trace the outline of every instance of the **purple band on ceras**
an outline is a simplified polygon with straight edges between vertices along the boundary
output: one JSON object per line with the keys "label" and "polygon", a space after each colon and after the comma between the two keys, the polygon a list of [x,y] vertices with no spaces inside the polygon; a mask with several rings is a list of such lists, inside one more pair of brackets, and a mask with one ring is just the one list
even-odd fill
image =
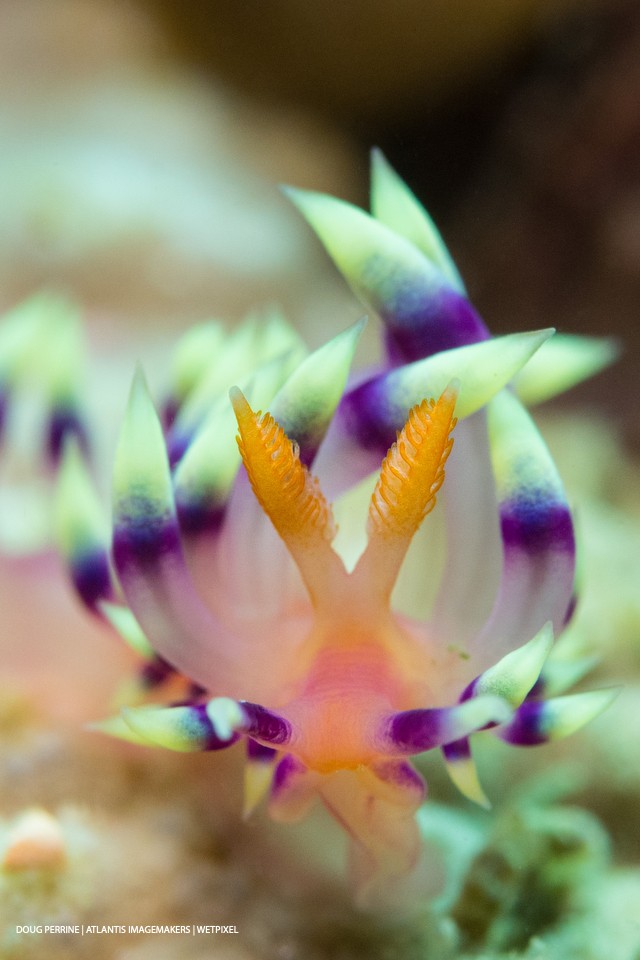
{"label": "purple band on ceras", "polygon": [[[207,533],[215,534],[219,532],[224,522],[227,502],[213,501],[206,497],[198,498],[192,491],[188,491],[188,499],[179,489],[176,493],[176,509],[181,530],[186,536]],[[287,431],[288,438],[298,443],[300,460],[307,468],[311,465],[316,455],[321,441],[313,437],[298,436]],[[187,448],[173,447],[173,453],[176,459],[171,461],[174,466],[179,461]]]}
{"label": "purple band on ceras", "polygon": [[[171,664],[156,654],[152,659],[143,664],[139,671],[139,682],[143,689],[149,691],[153,690],[164,683],[172,677],[176,676],[176,671]],[[200,695],[199,690],[192,689],[190,692],[191,696]]]}
{"label": "purple band on ceras", "polygon": [[223,749],[232,745],[240,739],[241,734],[234,731],[228,739],[222,739],[216,734],[215,729],[208,715],[206,704],[198,704],[190,707],[190,717],[189,722],[193,724],[194,739],[200,739],[201,743],[201,749],[205,751],[213,751]]}
{"label": "purple band on ceras", "polygon": [[386,305],[381,314],[386,327],[385,342],[389,359],[393,366],[427,357],[442,351],[482,341],[489,338],[490,334],[486,326],[467,298],[450,288],[444,286],[427,297],[401,289],[392,303]]}
{"label": "purple band on ceras", "polygon": [[[178,528],[174,520],[158,522],[156,517],[146,521],[142,517],[137,517],[134,521],[130,518],[126,526],[119,525],[114,528],[112,549],[115,566],[121,577],[129,567],[137,571],[144,571],[148,574],[153,567],[160,564],[165,554],[173,554],[181,556],[181,546]],[[140,672],[140,680],[146,688],[151,689],[163,683],[178,671],[164,658],[156,654],[153,659],[143,666]]]}
{"label": "purple band on ceras", "polygon": [[544,701],[527,701],[518,708],[513,717],[507,725],[499,729],[498,735],[502,740],[517,746],[536,746],[546,743],[548,739],[543,728],[543,722],[546,705]]}
{"label": "purple band on ceras", "polygon": [[372,378],[357,386],[344,395],[338,407],[337,416],[343,422],[346,434],[366,450],[374,452],[378,462],[383,459],[396,437],[396,431],[402,428],[404,422],[398,425],[393,422],[383,374]]}
{"label": "purple band on ceras", "polygon": [[506,550],[515,549],[535,554],[553,550],[573,552],[575,548],[575,543],[572,518],[569,510],[565,503],[550,502],[541,498],[532,500],[523,497],[503,502],[500,507],[500,521],[502,538]]}
{"label": "purple band on ceras", "polygon": [[92,612],[96,612],[96,606],[99,601],[111,599],[113,594],[111,576],[108,558],[105,551],[98,548],[94,548],[74,555],[70,564],[70,571],[73,584],[81,600]]}
{"label": "purple band on ceras", "polygon": [[170,466],[173,471],[183,457],[192,441],[195,434],[195,428],[189,431],[178,428],[178,424],[175,422],[167,434],[167,450]]}
{"label": "purple band on ceras", "polygon": [[128,516],[126,525],[121,523],[115,525],[113,537],[113,554],[116,567],[119,572],[131,566],[144,568],[157,565],[166,554],[181,555],[181,544],[178,526],[174,519],[160,518],[156,515],[150,515],[144,510],[145,498],[140,499],[142,507],[139,511],[131,510]]}
{"label": "purple band on ceras", "polygon": [[[448,763],[453,763],[471,760],[472,757],[470,739],[466,736],[449,742],[443,745],[442,750],[444,756]],[[459,704],[465,703],[476,695],[478,685],[481,675],[474,678],[464,689],[460,695],[458,701]],[[490,729],[497,725],[493,723],[488,723],[484,729]]]}
{"label": "purple band on ceras", "polygon": [[180,410],[181,405],[179,401],[175,396],[171,395],[163,403],[161,411],[161,422],[165,433],[169,431],[173,425]]}
{"label": "purple band on ceras", "polygon": [[55,467],[59,464],[63,451],[65,442],[68,437],[75,437],[81,450],[85,457],[88,455],[89,447],[88,433],[84,422],[77,410],[67,407],[59,407],[52,410],[48,419],[45,436],[45,447],[48,459]]}
{"label": "purple band on ceras", "polygon": [[410,710],[395,714],[388,722],[387,735],[390,741],[398,748],[408,754],[417,754],[440,746],[448,740],[448,728],[451,716],[451,708],[431,708]]}
{"label": "purple band on ceras", "polygon": [[176,509],[181,531],[186,535],[198,535],[202,533],[217,533],[221,528],[224,520],[226,504],[212,503],[204,499],[197,499],[192,496],[187,500],[180,496],[180,491],[176,496]]}

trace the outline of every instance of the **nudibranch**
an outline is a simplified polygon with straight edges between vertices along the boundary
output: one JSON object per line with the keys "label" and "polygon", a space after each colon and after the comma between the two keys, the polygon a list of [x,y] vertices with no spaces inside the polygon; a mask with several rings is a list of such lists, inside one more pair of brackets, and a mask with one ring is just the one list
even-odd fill
{"label": "nudibranch", "polygon": [[[544,743],[577,730],[611,702],[611,690],[565,694],[584,668],[557,669],[551,648],[574,605],[575,546],[571,511],[554,463],[524,404],[549,397],[605,365],[612,357],[612,344],[579,337],[551,337],[551,330],[492,337],[470,302],[454,262],[425,210],[379,154],[373,155],[373,215],[325,195],[288,191],[361,301],[384,325],[384,359],[376,370],[349,374],[362,322],[310,353],[282,318],[252,319],[225,341],[217,324],[204,324],[185,335],[178,349],[170,395],[157,413],[140,369],[135,376],[115,458],[112,535],[77,444],[67,443],[58,496],[58,537],[75,584],[85,603],[124,636],[145,658],[137,692],[171,691],[173,702],[129,706],[97,728],[131,742],[181,751],[216,751],[243,740],[246,748],[246,813],[268,792],[270,813],[279,821],[297,820],[319,798],[352,838],[351,868],[362,890],[373,879],[408,872],[420,852],[415,812],[424,799],[425,783],[408,758],[439,747],[454,781],[467,797],[486,805],[472,757],[469,739],[483,730],[521,747]],[[370,476],[378,477],[360,519],[367,539],[359,555],[347,557],[334,535],[341,504],[357,514],[355,490]],[[437,563],[437,528],[417,533],[441,498],[447,557]],[[409,604],[398,589],[410,565]],[[420,609],[433,596],[428,616]]]}

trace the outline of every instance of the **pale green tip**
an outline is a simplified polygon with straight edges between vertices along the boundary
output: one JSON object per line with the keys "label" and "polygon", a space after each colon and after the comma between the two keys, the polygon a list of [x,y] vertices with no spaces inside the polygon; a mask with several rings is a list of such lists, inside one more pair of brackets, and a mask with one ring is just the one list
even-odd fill
{"label": "pale green tip", "polygon": [[512,391],[503,391],[494,398],[488,408],[488,428],[490,449],[497,494],[500,502],[525,497],[558,504],[566,504],[566,494],[556,466],[535,422],[523,404]]}
{"label": "pale green tip", "polygon": [[[38,375],[48,387],[50,376],[57,377],[56,363],[64,358],[64,353],[58,349],[58,340],[67,349],[67,334],[71,331],[74,337],[73,347],[81,342],[79,309],[73,302],[62,295],[49,291],[40,291],[17,305],[5,314],[0,325],[0,377],[10,379],[24,375]],[[52,363],[52,350],[54,355]]]}
{"label": "pale green tip", "polygon": [[300,337],[278,310],[272,309],[261,313],[253,313],[222,342],[215,356],[189,394],[179,412],[176,422],[177,432],[191,437],[204,421],[215,404],[225,397],[230,384],[236,382],[249,390],[249,382],[261,377],[264,382],[262,389],[267,386],[266,381],[275,380],[275,385],[269,396],[269,401],[288,375],[308,352]]}
{"label": "pale green tip", "polygon": [[602,713],[610,706],[620,693],[620,687],[602,690],[590,691],[555,698],[545,701],[542,723],[542,730],[549,740],[557,740],[568,736],[579,730]]}
{"label": "pale green tip", "polygon": [[414,244],[441,272],[453,289],[466,296],[465,286],[457,268],[435,224],[425,209],[406,184],[398,175],[388,162],[380,150],[374,149],[371,155],[371,207],[373,216],[382,223]]}
{"label": "pale green tip", "polygon": [[54,534],[58,548],[65,559],[70,560],[78,553],[88,548],[98,547],[107,550],[109,540],[109,524],[106,510],[95,489],[93,481],[76,438],[72,436],[66,439],[58,477],[54,505]]}
{"label": "pale green tip", "polygon": [[386,375],[386,386],[398,430],[402,426],[411,407],[426,396],[439,396],[453,380],[460,380],[460,389],[456,405],[456,416],[461,419],[471,415],[484,406],[508,383],[536,351],[554,332],[552,328],[535,331],[511,334],[440,352],[424,359],[393,370]]}
{"label": "pale green tip", "polygon": [[509,381],[554,333],[553,327],[541,330],[507,335],[436,354],[431,359],[434,370],[438,367],[442,368],[443,389],[452,378],[460,379],[461,386],[455,413],[461,419],[481,408]]}
{"label": "pale green tip", "polygon": [[223,345],[225,334],[221,324],[214,320],[191,327],[180,339],[174,351],[172,372],[173,396],[181,403],[197,383],[205,374]]}
{"label": "pale green tip", "polygon": [[491,809],[491,804],[482,787],[479,780],[475,763],[472,757],[454,761],[446,760],[446,766],[449,777],[460,792],[469,800],[487,810]]}
{"label": "pale green tip", "polygon": [[270,762],[247,760],[244,772],[244,792],[242,819],[247,820],[267,794],[273,781],[274,767],[274,761]]}
{"label": "pale green tip", "polygon": [[151,744],[178,752],[192,752],[202,750],[206,745],[208,730],[196,711],[189,706],[163,707],[143,707],[123,708],[121,715],[126,725],[130,728],[134,735]]}
{"label": "pale green tip", "polygon": [[301,443],[319,444],[342,397],[358,343],[367,321],[363,318],[337,335],[312,353],[296,368],[276,395],[270,407],[270,412],[287,433],[295,437]]}
{"label": "pale green tip", "polygon": [[110,624],[134,651],[146,659],[153,659],[155,651],[146,637],[131,610],[127,607],[105,601],[101,601],[98,605],[99,610]]}
{"label": "pale green tip", "polygon": [[87,725],[87,729],[92,732],[102,733],[115,738],[138,745],[149,746],[156,746],[155,743],[134,730],[124,719],[122,715],[117,715]]}
{"label": "pale green tip", "polygon": [[552,340],[548,341],[520,372],[514,380],[514,388],[521,401],[530,406],[546,401],[567,390],[598,373],[614,362],[620,356],[620,344],[613,339],[561,334],[557,334]]}
{"label": "pale green tip", "polygon": [[514,707],[519,706],[537,681],[552,646],[554,638],[552,625],[549,621],[533,639],[505,656],[496,664],[484,672],[478,679],[475,689],[477,693],[490,693],[501,697]]}
{"label": "pale green tip", "polygon": [[73,405],[83,384],[86,362],[86,348],[84,330],[79,310],[73,305],[61,305],[57,316],[51,318],[43,341],[40,359],[41,381],[48,393],[51,403],[55,405]]}
{"label": "pale green tip", "polygon": [[[415,245],[354,205],[329,195],[285,187],[285,192],[316,233],[338,268],[342,272],[357,294],[367,301],[393,297],[398,288],[417,283],[422,288],[439,283],[446,284],[441,272]],[[376,270],[372,273],[370,264],[375,264]]]}
{"label": "pale green tip", "polygon": [[116,451],[113,486],[115,521],[132,518],[141,510],[147,513],[172,515],[174,510],[172,485],[164,437],[161,424],[149,393],[142,369],[138,365],[133,379],[126,411]]}
{"label": "pale green tip", "polygon": [[192,440],[174,472],[174,486],[176,501],[181,507],[187,507],[191,504],[206,504],[211,508],[222,506],[228,497],[241,460],[236,441],[236,421],[226,396],[214,404]]}
{"label": "pale green tip", "polygon": [[541,674],[544,685],[544,694],[550,696],[555,696],[571,688],[586,676],[601,662],[601,658],[595,655],[590,657],[584,657],[574,660],[550,658],[545,664]]}
{"label": "pale green tip", "polygon": [[367,246],[371,218],[360,209],[347,202],[323,193],[285,186],[281,189],[297,208],[317,234],[329,253],[341,269],[347,269],[347,265],[360,259],[360,251],[363,246]]}

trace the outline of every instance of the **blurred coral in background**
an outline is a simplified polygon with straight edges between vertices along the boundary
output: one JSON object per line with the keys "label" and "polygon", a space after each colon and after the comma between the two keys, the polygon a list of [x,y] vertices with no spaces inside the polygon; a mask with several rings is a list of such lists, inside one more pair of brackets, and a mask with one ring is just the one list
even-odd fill
{"label": "blurred coral in background", "polygon": [[108,309],[110,323],[133,316],[161,327],[213,311],[232,316],[259,303],[284,296],[299,309],[306,296],[302,273],[309,268],[310,244],[276,189],[277,178],[348,190],[354,187],[352,152],[345,137],[323,125],[274,110],[265,116],[258,107],[173,62],[164,36],[145,14],[128,3],[100,3],[77,0],[30,0],[26,3],[7,1],[0,10],[2,65],[0,84],[4,144],[1,181],[3,217],[1,272],[3,301],[8,305],[40,285],[69,286],[93,312]]}
{"label": "blurred coral in background", "polygon": [[[218,76],[224,76],[248,92],[269,100],[298,104],[311,112],[328,115],[339,126],[354,125],[360,134],[414,118],[418,113],[468,95],[472,88],[510,65],[564,14],[578,8],[577,0],[491,0],[481,6],[474,0],[461,0],[453,10],[446,0],[433,0],[427,6],[416,0],[397,0],[392,13],[382,0],[355,0],[348,4],[330,0],[316,6],[301,5],[292,0],[274,0],[266,5],[254,0],[239,5],[227,0],[196,0],[186,8],[165,0],[144,0],[151,9],[159,10],[179,45]],[[592,3],[579,4],[587,15],[599,5]]]}
{"label": "blurred coral in background", "polygon": [[[640,303],[640,9],[636,2],[495,2],[370,4],[140,0],[4,0],[0,6],[0,307],[5,325],[16,305],[43,288],[58,302],[81,304],[38,340],[41,361],[21,366],[19,398],[4,426],[0,473],[0,953],[8,958],[265,958],[502,957],[634,960],[639,951],[640,851],[637,828],[640,661],[637,326]],[[357,910],[345,880],[343,838],[322,813],[297,826],[270,824],[260,809],[243,823],[239,755],[172,755],[110,742],[85,730],[126,694],[135,656],[77,602],[52,543],[56,462],[47,453],[47,413],[65,407],[72,381],[90,440],[93,477],[106,502],[117,434],[135,361],[141,360],[159,398],[171,382],[170,348],[188,324],[222,317],[228,329],[279,307],[313,349],[358,320],[364,311],[276,186],[283,181],[366,204],[366,155],[376,142],[436,216],[479,311],[495,333],[555,326],[563,332],[617,336],[624,349],[618,365],[538,416],[574,507],[580,558],[578,609],[557,653],[569,673],[574,656],[590,659],[589,686],[625,685],[615,705],[575,738],[534,751],[510,751],[496,740],[478,745],[478,760],[495,809],[480,812],[458,797],[431,754],[418,761],[431,792],[417,819],[428,865],[417,907],[401,884],[389,894],[389,908],[375,915]],[[96,937],[17,935],[16,925],[39,923],[235,924],[240,935],[209,939],[133,934]],[[377,320],[372,317],[358,351],[361,366],[377,361]],[[66,380],[55,351],[77,362]]]}

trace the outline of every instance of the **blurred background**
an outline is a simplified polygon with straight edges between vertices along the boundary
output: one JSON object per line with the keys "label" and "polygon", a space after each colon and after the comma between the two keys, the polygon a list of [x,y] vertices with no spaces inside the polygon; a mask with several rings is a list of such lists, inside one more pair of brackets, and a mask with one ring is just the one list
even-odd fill
{"label": "blurred background", "polygon": [[553,325],[568,331],[621,336],[626,351],[614,377],[603,377],[574,394],[570,403],[593,397],[625,424],[628,440],[639,444],[634,353],[640,302],[640,5],[634,0],[416,0],[303,3],[294,0],[0,0],[0,307],[9,306],[43,284],[69,289],[83,301],[91,319],[125,342],[151,322],[156,333],[216,314],[235,320],[256,303],[278,301],[316,344],[361,313],[316,243],[277,191],[279,181],[325,190],[366,205],[368,149],[379,145],[433,213],[461,267],[472,296],[493,331]]}
{"label": "blurred background", "polygon": [[[310,231],[277,188],[283,182],[331,193],[367,206],[369,149],[378,145],[436,219],[482,315],[495,333],[555,326],[561,331],[619,337],[624,353],[615,367],[562,398],[542,418],[556,459],[576,501],[586,559],[578,628],[587,649],[604,659],[586,685],[597,688],[623,677],[626,689],[613,709],[568,744],[509,759],[488,753],[485,767],[498,812],[515,784],[538,778],[598,814],[610,836],[616,863],[630,870],[593,899],[610,918],[601,937],[616,945],[625,929],[632,945],[614,959],[637,957],[640,838],[636,823],[640,792],[638,690],[640,615],[637,585],[640,522],[638,372],[640,301],[640,0],[70,0],[0,0],[0,314],[43,286],[69,293],[83,304],[92,351],[90,371],[96,415],[114,440],[136,356],[159,390],[171,340],[190,323],[217,316],[233,324],[259,305],[279,304],[315,347],[363,313]],[[294,950],[298,888],[309,893],[294,870],[281,898],[278,863],[309,847],[264,825],[237,829],[241,782],[232,757],[212,785],[210,756],[185,757],[123,749],[84,732],[81,723],[107,714],[118,682],[130,670],[130,656],[80,609],[52,552],[7,556],[0,536],[0,850],[7,817],[37,801],[55,812],[70,853],[60,886],[45,890],[41,915],[66,919],[70,889],[74,917],[119,922],[135,907],[134,921],[212,921],[210,903],[247,905],[246,940],[259,946],[225,953],[225,958],[339,956],[326,948]],[[51,942],[9,955],[25,960],[115,957],[106,940],[101,953],[87,940],[86,952],[51,954]],[[20,877],[4,907],[11,924],[34,921],[31,889],[23,897]],[[323,938],[335,926],[335,877],[319,915]],[[433,796],[455,804],[440,765],[428,770]],[[171,957],[152,942],[126,952],[126,960]],[[396,956],[394,939],[363,947],[353,956]],[[32,521],[32,502],[10,500],[0,524],[21,513]],[[318,834],[314,856],[336,855]],[[112,457],[106,442],[102,475],[107,485]],[[317,887],[311,887],[309,914],[317,915]],[[376,340],[373,322],[359,361]],[[20,474],[9,478],[20,494],[27,485]],[[250,863],[249,881],[235,864]],[[0,508],[5,494],[0,456]],[[513,877],[527,876],[517,859]],[[4,891],[0,868],[0,925]]]}

